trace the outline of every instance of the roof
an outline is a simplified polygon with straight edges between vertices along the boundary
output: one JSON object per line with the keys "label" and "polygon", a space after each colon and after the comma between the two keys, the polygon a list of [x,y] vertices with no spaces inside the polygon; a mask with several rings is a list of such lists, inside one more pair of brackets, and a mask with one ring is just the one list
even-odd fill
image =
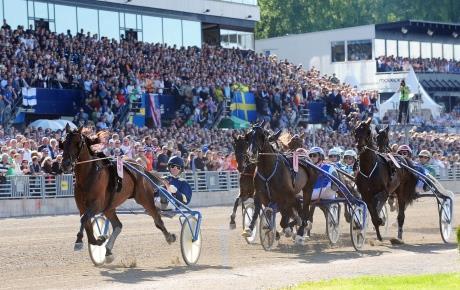
{"label": "roof", "polygon": [[438,35],[450,35],[454,32],[460,33],[460,23],[436,22],[432,21],[416,20],[403,20],[405,21],[400,21],[388,23],[376,24],[375,26],[376,30],[385,31],[400,31],[403,27],[407,28],[411,32],[415,32],[426,33],[427,29],[431,29]]}

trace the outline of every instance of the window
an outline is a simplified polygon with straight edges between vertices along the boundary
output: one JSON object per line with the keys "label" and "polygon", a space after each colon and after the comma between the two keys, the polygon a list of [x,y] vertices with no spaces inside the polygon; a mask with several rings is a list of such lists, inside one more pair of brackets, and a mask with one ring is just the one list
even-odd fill
{"label": "window", "polygon": [[389,56],[397,56],[397,41],[395,40],[386,40],[386,55]]}
{"label": "window", "polygon": [[181,20],[176,19],[164,18],[163,19],[163,33],[164,43],[170,46],[177,45],[178,47],[182,46],[182,25]]}
{"label": "window", "polygon": [[99,34],[98,27],[98,11],[93,9],[82,8],[78,7],[77,11],[78,15],[78,30],[80,32],[82,28],[83,29],[86,36],[87,31],[91,33],[91,35],[95,34]]}
{"label": "window", "polygon": [[27,19],[27,4],[25,0],[4,0],[4,17],[6,18],[7,22],[11,27],[12,30],[16,29],[20,25],[26,27],[28,22]]}
{"label": "window", "polygon": [[398,41],[398,56],[401,57],[405,58],[409,57],[409,48],[408,41]]}
{"label": "window", "polygon": [[162,33],[163,33],[162,23],[162,19],[157,17],[146,16],[142,16],[143,28],[143,37],[145,42],[154,43],[163,43],[163,37]]}
{"label": "window", "polygon": [[372,59],[372,44],[371,40],[355,40],[353,41],[348,41],[347,44],[347,59],[350,61],[368,60]]}
{"label": "window", "polygon": [[183,34],[183,46],[187,47],[188,46],[194,46],[201,47],[201,24],[200,22],[183,20],[182,22]]}
{"label": "window", "polygon": [[343,41],[339,41],[335,42],[331,42],[331,58],[332,62],[344,62],[345,60],[345,42]]}
{"label": "window", "polygon": [[118,17],[118,12],[99,10],[99,26],[100,32],[99,30],[100,37],[106,37],[110,39],[114,39],[119,40],[119,33],[120,35],[119,26],[120,28]]}
{"label": "window", "polygon": [[411,41],[409,44],[410,48],[410,58],[420,58],[420,42]]}
{"label": "window", "polygon": [[442,58],[442,44],[440,43],[432,43],[432,57],[435,58]]}
{"label": "window", "polygon": [[[45,20],[49,18],[48,14],[48,10],[47,3],[38,2],[34,2],[35,14],[35,18],[41,18],[45,19]],[[29,7],[33,5],[32,4],[30,0],[29,3]],[[29,16],[33,16],[33,14],[29,14]]]}
{"label": "window", "polygon": [[423,42],[421,44],[421,57],[424,58],[431,58],[432,55],[431,50],[431,43]]}
{"label": "window", "polygon": [[447,59],[448,60],[452,60],[453,58],[453,45],[451,44],[443,44],[443,58]]}
{"label": "window", "polygon": [[124,27],[127,28],[137,29],[136,20],[136,15],[134,14],[125,13],[124,15],[125,17],[125,23]]}
{"label": "window", "polygon": [[76,7],[72,6],[55,5],[55,9],[56,15],[55,19],[56,25],[56,32],[59,33],[66,33],[68,29],[72,33],[70,34],[75,35],[77,31],[76,14]]}
{"label": "window", "polygon": [[385,40],[383,39],[375,39],[375,56],[376,58],[381,56],[385,56]]}
{"label": "window", "polygon": [[454,45],[454,58],[456,61],[460,61],[460,45]]}

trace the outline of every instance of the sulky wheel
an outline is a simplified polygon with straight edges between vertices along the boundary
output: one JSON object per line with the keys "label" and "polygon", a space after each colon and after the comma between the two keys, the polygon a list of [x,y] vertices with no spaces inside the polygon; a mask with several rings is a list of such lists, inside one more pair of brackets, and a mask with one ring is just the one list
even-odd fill
{"label": "sulky wheel", "polygon": [[351,218],[350,229],[350,233],[351,239],[353,246],[357,251],[361,250],[365,242],[366,226],[364,223],[366,212],[367,211],[360,206],[354,206],[350,208]]}
{"label": "sulky wheel", "polygon": [[276,231],[274,211],[270,208],[266,207],[263,211],[263,213],[260,218],[259,233],[260,237],[260,241],[264,249],[264,250],[268,251],[272,249],[276,241]]}
{"label": "sulky wheel", "polygon": [[[255,210],[255,207],[253,203],[249,203],[244,206],[243,215],[243,230],[244,230],[248,229],[250,224],[252,220],[253,214]],[[246,243],[251,244],[255,243],[257,232],[257,226],[256,224],[252,232],[252,235],[248,237],[245,237]]]}
{"label": "sulky wheel", "polygon": [[[182,225],[180,240],[181,251],[184,262],[188,265],[192,265],[196,264],[200,256],[201,252],[202,240],[200,227],[197,228],[196,226],[198,222],[196,218],[192,216],[189,216],[183,220]],[[199,232],[195,241],[194,238],[195,231]]]}
{"label": "sulky wheel", "polygon": [[100,239],[104,237],[106,241],[100,246],[88,244],[88,248],[90,257],[95,266],[100,266],[104,264],[106,260],[106,245],[111,233],[109,221],[108,223],[107,219],[103,216],[96,216],[92,222],[93,234],[96,240]]}
{"label": "sulky wheel", "polygon": [[330,204],[326,209],[326,232],[329,240],[333,245],[337,243],[339,239],[340,235],[340,205],[338,204]]}
{"label": "sulky wheel", "polygon": [[448,197],[444,199],[443,200],[439,207],[439,223],[440,231],[442,239],[445,243],[449,243],[449,239],[451,235],[452,231],[452,199]]}

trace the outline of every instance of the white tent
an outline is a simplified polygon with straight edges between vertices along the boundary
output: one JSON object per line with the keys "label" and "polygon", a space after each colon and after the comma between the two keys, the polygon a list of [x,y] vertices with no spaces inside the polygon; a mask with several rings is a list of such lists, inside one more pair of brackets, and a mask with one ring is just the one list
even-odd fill
{"label": "white tent", "polygon": [[[439,117],[441,112],[442,106],[438,105],[428,94],[420,84],[414,71],[412,67],[411,67],[408,74],[405,79],[405,84],[409,87],[410,91],[410,99],[416,94],[420,94],[421,98],[421,109],[426,109],[430,110],[433,117]],[[399,109],[400,92],[395,92],[392,97],[383,103],[379,107],[379,115],[381,119],[382,119],[386,112],[389,110]]]}
{"label": "white tent", "polygon": [[72,129],[77,128],[71,121],[65,120],[57,120],[39,119],[29,124],[30,127],[38,128],[40,127],[43,129],[50,129],[53,131],[60,130],[64,130],[68,123],[71,128]]}

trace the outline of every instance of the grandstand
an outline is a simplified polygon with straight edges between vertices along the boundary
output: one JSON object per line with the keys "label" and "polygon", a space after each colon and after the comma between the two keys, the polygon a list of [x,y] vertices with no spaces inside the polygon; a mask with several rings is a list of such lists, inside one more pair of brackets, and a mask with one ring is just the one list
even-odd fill
{"label": "grandstand", "polygon": [[354,85],[362,89],[378,90],[381,102],[389,99],[398,88],[401,80],[406,78],[410,67],[414,68],[418,79],[425,90],[433,99],[442,104],[447,112],[451,112],[457,106],[460,93],[460,41],[458,37],[460,32],[460,23],[445,23],[426,21],[408,20],[399,22],[368,25],[271,38],[256,41],[256,51],[269,55],[277,55],[280,59],[285,59],[308,68],[314,67],[329,75],[335,74],[340,80]]}

